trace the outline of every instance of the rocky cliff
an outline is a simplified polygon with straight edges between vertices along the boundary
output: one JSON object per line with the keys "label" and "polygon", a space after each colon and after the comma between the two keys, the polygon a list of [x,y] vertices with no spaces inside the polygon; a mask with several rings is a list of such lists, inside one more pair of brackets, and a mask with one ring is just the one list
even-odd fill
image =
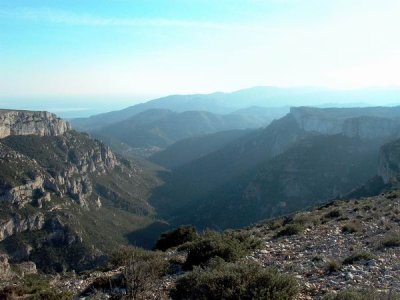
{"label": "rocky cliff", "polygon": [[49,271],[69,269],[84,269],[100,259],[108,251],[117,244],[127,243],[126,235],[134,230],[146,225],[153,220],[154,210],[147,202],[149,191],[157,180],[150,174],[145,174],[137,162],[126,160],[116,156],[107,146],[85,134],[78,133],[71,129],[68,123],[47,112],[1,111],[0,116],[0,249],[6,249],[11,261],[34,261],[40,270]]}
{"label": "rocky cliff", "polygon": [[349,137],[355,137],[365,139],[377,139],[394,138],[399,136],[400,124],[400,107],[394,107],[344,108],[329,108],[323,109],[311,107],[292,107],[290,113],[295,119],[300,128],[308,132],[331,135],[338,134],[343,134]]}
{"label": "rocky cliff", "polygon": [[0,200],[12,203],[21,207],[27,203],[34,203],[40,207],[43,201],[51,200],[51,195],[62,197],[66,196],[82,206],[88,206],[87,199],[92,195],[93,187],[91,176],[104,174],[108,171],[112,171],[119,162],[111,150],[99,142],[90,139],[84,135],[69,131],[60,136],[43,137],[35,136],[10,136],[2,140],[0,144],[0,161],[4,167],[0,175]]}
{"label": "rocky cliff", "polygon": [[395,141],[387,144],[382,147],[380,153],[379,165],[378,174],[382,179],[384,183],[394,186],[400,186],[400,139]]}
{"label": "rocky cliff", "polygon": [[12,135],[27,135],[50,136],[56,136],[64,134],[67,131],[71,129],[69,123],[59,118],[55,115],[49,112],[31,111],[2,110],[1,110],[0,111],[0,139]]}

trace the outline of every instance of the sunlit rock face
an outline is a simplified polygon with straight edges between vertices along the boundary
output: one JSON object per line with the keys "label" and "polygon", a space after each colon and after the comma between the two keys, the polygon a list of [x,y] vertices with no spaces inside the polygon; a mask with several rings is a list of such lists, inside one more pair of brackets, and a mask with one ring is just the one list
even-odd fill
{"label": "sunlit rock face", "polygon": [[334,108],[322,109],[310,107],[293,107],[290,112],[300,128],[307,132],[314,132],[320,134],[332,135],[337,134],[342,134],[346,136],[364,139],[389,138],[394,138],[399,137],[400,127],[400,111],[397,107],[393,108],[385,108],[381,107],[371,108],[345,108],[347,109]]}
{"label": "sunlit rock face", "polygon": [[400,139],[395,141],[387,144],[382,147],[380,153],[379,166],[378,173],[382,178],[385,184],[390,184],[398,187],[400,182]]}
{"label": "sunlit rock face", "polygon": [[13,135],[27,135],[50,136],[58,136],[63,134],[67,131],[71,129],[71,127],[69,123],[59,118],[54,114],[47,112],[19,111],[13,110],[0,110],[0,138],[4,138]]}

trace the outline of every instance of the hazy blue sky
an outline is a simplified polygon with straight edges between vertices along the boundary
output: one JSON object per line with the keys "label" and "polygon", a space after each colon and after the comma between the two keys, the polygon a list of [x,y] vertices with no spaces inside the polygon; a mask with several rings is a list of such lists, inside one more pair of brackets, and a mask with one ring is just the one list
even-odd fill
{"label": "hazy blue sky", "polygon": [[175,93],[209,92],[218,90],[227,91],[258,85],[299,86],[324,86],[346,88],[373,86],[400,86],[400,1],[396,0],[207,0],[49,0],[45,1],[25,0],[0,0],[0,99],[15,97],[70,96],[142,97]]}

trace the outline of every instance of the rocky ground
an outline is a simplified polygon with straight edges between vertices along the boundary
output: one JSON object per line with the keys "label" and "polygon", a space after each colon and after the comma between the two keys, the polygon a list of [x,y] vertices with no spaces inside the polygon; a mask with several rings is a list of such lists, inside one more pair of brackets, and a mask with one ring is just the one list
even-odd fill
{"label": "rocky ground", "polygon": [[285,272],[295,274],[302,286],[302,299],[319,299],[328,292],[334,292],[349,288],[358,289],[373,289],[378,290],[400,292],[400,202],[397,193],[393,193],[363,200],[340,201],[315,211],[295,215],[289,223],[294,224],[302,224],[305,228],[301,233],[277,238],[276,235],[281,229],[282,218],[250,230],[265,240],[265,247],[253,254],[251,258],[263,265],[273,267]]}
{"label": "rocky ground", "polygon": [[[245,259],[253,260],[266,267],[272,267],[295,276],[302,287],[299,299],[321,299],[327,294],[349,289],[360,289],[400,293],[400,192],[390,192],[380,196],[357,200],[339,201],[308,211],[266,222],[245,230],[263,240],[261,248]],[[117,282],[123,271],[123,267],[112,270],[92,272],[78,276],[73,273],[62,276],[51,276],[50,285],[56,290],[72,292],[74,295],[91,299],[108,299],[112,294],[121,295],[125,292],[109,282]],[[174,284],[175,279],[183,274],[178,267],[174,275],[165,276],[148,295],[148,299],[168,299],[168,291]],[[167,252],[168,259],[178,256],[184,261],[183,253]]]}
{"label": "rocky ground", "polygon": [[[281,218],[259,225],[248,230],[264,240],[264,246],[248,258],[256,261],[264,266],[277,268],[283,272],[295,275],[302,287],[300,299],[321,299],[328,293],[349,289],[370,289],[396,292],[400,292],[400,194],[392,192],[387,194],[367,199],[344,201],[338,201],[311,211],[297,214],[288,218]],[[165,297],[168,288],[173,284],[173,277],[167,276],[159,286]],[[278,233],[289,226],[299,227],[299,233],[277,237]],[[85,288],[90,285],[91,278],[86,281],[70,282],[63,287],[69,288],[68,284]]]}

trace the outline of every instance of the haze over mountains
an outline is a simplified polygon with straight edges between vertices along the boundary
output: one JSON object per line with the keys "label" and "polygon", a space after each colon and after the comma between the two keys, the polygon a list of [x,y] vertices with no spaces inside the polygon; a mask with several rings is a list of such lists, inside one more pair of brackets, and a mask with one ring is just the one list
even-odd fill
{"label": "haze over mountains", "polygon": [[[135,154],[145,155],[149,160],[170,170],[159,173],[165,184],[153,190],[151,201],[160,217],[175,225],[191,223],[203,228],[211,227],[218,228],[242,227],[257,221],[286,213],[361,190],[361,186],[375,184],[373,193],[382,188],[386,184],[379,177],[379,153],[381,145],[399,138],[400,120],[400,107],[339,108],[351,102],[366,103],[379,99],[387,103],[395,103],[400,98],[396,90],[373,90],[331,91],[320,89],[313,89],[257,87],[228,94],[188,95],[168,96],[122,110],[85,119],[75,119],[72,123],[108,143],[121,153],[131,153],[128,149],[148,149]],[[312,107],[293,107],[288,112],[288,105],[295,104],[319,104],[320,108]],[[336,103],[336,108],[321,108],[323,103]]]}
{"label": "haze over mountains", "polygon": [[[179,113],[164,109],[151,109],[140,113],[128,119],[92,131],[93,135],[104,140],[108,140],[112,143],[116,144],[121,143],[133,148],[142,148],[151,147],[164,148],[182,139],[226,130],[256,128],[267,125],[271,120],[271,116],[267,115],[262,117],[254,118],[244,112],[239,114],[234,113],[225,115],[219,115],[204,111],[187,111]],[[274,116],[284,115],[279,111]]]}
{"label": "haze over mountains", "polygon": [[[98,266],[105,262],[111,250],[119,245],[137,245],[150,248],[164,230],[190,223],[200,230],[208,228],[219,230],[231,228],[242,228],[261,221],[299,211],[340,198],[371,196],[400,186],[400,106],[388,107],[334,107],[326,108],[306,106],[294,107],[243,106],[238,93],[231,99],[226,95],[217,94],[220,100],[207,111],[193,110],[194,103],[200,108],[207,103],[213,103],[209,95],[168,97],[148,103],[149,108],[143,104],[121,111],[72,121],[82,132],[74,131],[69,124],[51,113],[7,110],[0,110],[0,199],[1,203],[0,228],[0,250],[7,255],[13,263],[32,262],[43,272],[80,271]],[[262,100],[254,96],[252,104],[260,105]]]}
{"label": "haze over mountains", "polygon": [[121,110],[93,116],[86,118],[71,119],[74,128],[79,130],[89,132],[112,146],[114,150],[125,155],[133,155],[148,156],[165,148],[175,142],[182,139],[226,130],[239,129],[259,128],[267,126],[271,121],[282,117],[289,112],[289,106],[305,106],[316,105],[323,107],[367,106],[367,103],[396,103],[400,96],[400,91],[395,89],[370,89],[345,91],[313,88],[288,88],[266,87],[256,87],[229,93],[223,93],[184,95],[174,95],[156,99]]}
{"label": "haze over mountains", "polygon": [[[306,108],[292,108],[291,113],[263,129],[255,131],[230,143],[211,153],[175,168],[171,173],[164,176],[166,184],[158,189],[153,196],[154,205],[169,218],[175,221],[184,223],[190,220],[200,226],[221,228],[243,226],[261,219],[285,213],[320,202],[344,196],[378,174],[379,148],[384,144],[399,137],[399,108],[364,108],[322,109]],[[224,217],[228,210],[230,218]]]}
{"label": "haze over mountains", "polygon": [[231,93],[224,93],[220,92],[208,94],[182,95],[173,95],[156,99],[129,107],[125,109],[92,116],[88,118],[83,118],[71,120],[76,129],[91,130],[126,119],[149,109],[168,109],[176,112],[191,111],[206,111],[218,114],[223,114],[232,113],[237,110],[254,106],[270,108],[268,113],[274,118],[274,108],[293,106],[370,106],[379,104],[384,105],[394,105],[399,102],[400,89],[370,89],[348,90],[335,90],[319,88],[284,88],[261,86],[236,91]]}
{"label": "haze over mountains", "polygon": [[400,1],[392,0],[308,0],[168,0],[0,1],[0,300],[88,300],[111,299],[137,300],[400,300],[400,38]]}

